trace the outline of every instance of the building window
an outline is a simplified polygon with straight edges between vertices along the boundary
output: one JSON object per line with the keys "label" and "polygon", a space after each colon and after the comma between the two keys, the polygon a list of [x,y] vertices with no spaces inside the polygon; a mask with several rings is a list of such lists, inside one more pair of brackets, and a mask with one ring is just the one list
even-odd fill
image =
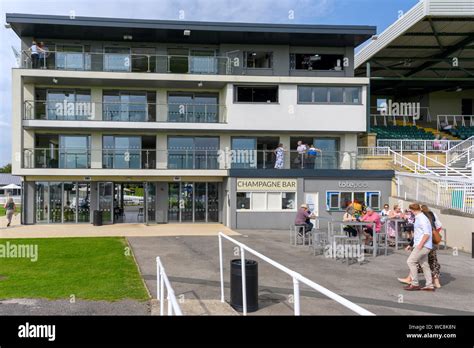
{"label": "building window", "polygon": [[235,86],[235,102],[261,103],[278,103],[278,86]]}
{"label": "building window", "polygon": [[351,104],[358,105],[362,104],[361,93],[363,89],[359,86],[352,87],[334,86],[298,86],[298,104]]}
{"label": "building window", "polygon": [[269,211],[296,210],[296,193],[292,192],[237,192],[237,210],[265,211]]}
{"label": "building window", "polygon": [[290,70],[308,70],[339,71],[343,70],[343,64],[344,56],[337,54],[328,54],[306,53],[294,53],[290,55]]}
{"label": "building window", "polygon": [[377,211],[380,210],[381,204],[380,205],[381,193],[378,191],[373,192],[369,192],[335,191],[327,191],[326,194],[326,207],[328,211],[344,211],[352,202],[357,201],[366,205]]}
{"label": "building window", "polygon": [[262,69],[269,69],[273,68],[273,56],[272,52],[262,52],[246,51],[248,52],[244,52],[245,61],[245,68]]}

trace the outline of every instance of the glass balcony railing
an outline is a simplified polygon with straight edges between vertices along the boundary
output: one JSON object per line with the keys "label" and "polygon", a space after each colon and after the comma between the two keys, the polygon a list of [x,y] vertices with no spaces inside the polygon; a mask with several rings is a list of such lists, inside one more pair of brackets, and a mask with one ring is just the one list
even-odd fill
{"label": "glass balcony railing", "polygon": [[66,149],[58,148],[36,148],[32,149],[24,149],[23,166],[25,168],[74,168],[76,169],[91,168],[91,154],[90,150],[82,148],[70,148]]}
{"label": "glass balcony railing", "polygon": [[167,104],[124,102],[110,102],[100,103],[81,101],[37,100],[37,101],[24,101],[24,119],[29,120],[61,120],[94,121],[137,122],[211,123],[226,123],[226,106],[217,104],[199,104],[179,103]]}
{"label": "glass balcony railing", "polygon": [[226,169],[283,169],[306,170],[335,169],[358,169],[365,159],[365,156],[359,156],[354,152],[337,152],[323,151],[315,156],[311,156],[306,153],[302,154],[295,151],[286,151],[281,158],[272,151],[250,150],[189,149],[185,148],[164,150],[132,148],[126,149],[71,149],[49,148],[36,148],[34,149],[25,149],[23,153],[23,168],[77,168],[91,168],[91,159],[95,164],[95,168],[112,169],[170,169],[174,170],[187,169],[209,170]]}
{"label": "glass balcony railing", "polygon": [[21,67],[27,69],[44,69],[57,70],[90,71],[131,72],[158,73],[199,74],[219,74],[221,75],[232,74],[232,69],[230,57],[217,56],[169,55],[139,54],[90,52],[72,52],[48,51],[41,55],[33,55],[27,50],[23,50],[21,56]]}

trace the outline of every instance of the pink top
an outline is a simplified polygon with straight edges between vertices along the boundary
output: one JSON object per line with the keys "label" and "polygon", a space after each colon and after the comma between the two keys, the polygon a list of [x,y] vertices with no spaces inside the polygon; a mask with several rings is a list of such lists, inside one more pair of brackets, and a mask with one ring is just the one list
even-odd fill
{"label": "pink top", "polygon": [[[369,216],[369,214],[364,215],[361,219],[361,221],[366,222],[371,222],[375,223],[375,229],[376,233],[379,233],[381,229],[381,220],[379,214],[378,214],[374,212]],[[371,225],[370,227],[372,227]]]}

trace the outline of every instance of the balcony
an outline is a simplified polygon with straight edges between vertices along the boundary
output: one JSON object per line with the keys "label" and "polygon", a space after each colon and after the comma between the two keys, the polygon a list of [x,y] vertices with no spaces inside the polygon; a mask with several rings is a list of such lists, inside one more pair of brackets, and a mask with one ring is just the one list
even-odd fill
{"label": "balcony", "polygon": [[28,69],[38,69],[82,71],[125,72],[156,73],[199,74],[210,74],[227,75],[232,74],[232,68],[229,57],[211,56],[173,55],[135,54],[125,53],[110,53],[76,52],[47,51],[45,57],[39,56],[35,57],[28,51],[22,51],[21,58],[21,68]]}
{"label": "balcony", "polygon": [[49,148],[36,148],[23,150],[23,168],[30,169],[50,168],[65,169],[83,169],[92,168],[91,159],[96,163],[95,168],[110,169],[156,169],[185,170],[194,169],[198,170],[241,169],[253,170],[288,169],[303,170],[307,171],[323,169],[359,169],[361,160],[365,157],[359,158],[356,153],[348,152],[323,152],[314,157],[292,151],[285,152],[281,166],[277,164],[276,156],[273,151],[247,150],[224,150],[212,149],[208,150],[184,149],[172,149],[164,150],[132,148],[114,149],[71,149]]}
{"label": "balcony", "polygon": [[96,121],[129,122],[146,122],[201,123],[226,123],[226,109],[225,105],[218,104],[188,103],[170,103],[166,104],[148,103],[118,102],[104,102],[76,101],[74,102],[66,101],[29,100],[24,102],[24,118],[25,120]]}
{"label": "balcony", "polygon": [[277,164],[277,157],[274,151],[266,150],[231,150],[226,157],[226,163],[230,169],[291,169],[306,170],[329,169],[357,169],[357,158],[356,153],[346,152],[323,151],[315,156],[311,156],[306,153],[301,154],[296,151],[285,151],[281,161]]}

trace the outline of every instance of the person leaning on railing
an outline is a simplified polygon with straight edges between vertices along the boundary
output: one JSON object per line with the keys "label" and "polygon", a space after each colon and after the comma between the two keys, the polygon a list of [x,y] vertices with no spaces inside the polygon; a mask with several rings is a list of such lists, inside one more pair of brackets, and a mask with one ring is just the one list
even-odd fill
{"label": "person leaning on railing", "polygon": [[29,49],[30,54],[32,63],[32,67],[33,69],[37,69],[39,66],[39,48],[36,42],[37,41],[32,41],[32,44],[30,48]]}

